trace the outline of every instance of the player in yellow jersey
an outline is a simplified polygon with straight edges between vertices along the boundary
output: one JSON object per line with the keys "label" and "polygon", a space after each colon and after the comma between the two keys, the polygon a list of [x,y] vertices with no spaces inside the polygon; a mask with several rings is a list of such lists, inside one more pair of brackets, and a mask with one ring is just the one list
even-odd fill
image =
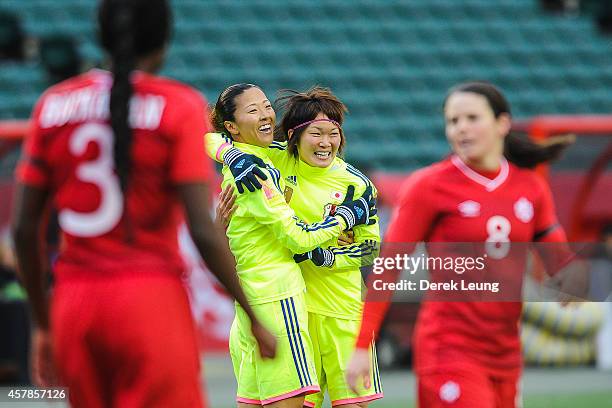
{"label": "player in yellow jersey", "polygon": [[[370,389],[362,389],[357,393],[352,392],[346,382],[344,373],[354,346],[360,322],[362,278],[359,267],[369,265],[377,254],[380,237],[378,223],[362,225],[353,228],[354,244],[347,246],[339,246],[337,237],[326,242],[317,249],[293,256],[300,265],[307,288],[306,297],[309,331],[313,342],[315,366],[322,392],[327,388],[333,406],[342,406],[347,408],[366,407],[368,402],[383,397],[374,348],[371,349],[372,379]],[[329,89],[315,87],[303,93],[288,91],[279,100],[285,112],[277,131],[289,141],[273,142],[267,150],[267,155],[281,172],[286,182],[284,194],[286,200],[300,218],[308,222],[317,222],[325,218],[333,207],[342,202],[347,186],[355,186],[358,193],[373,185],[362,173],[338,157],[345,143],[342,127],[346,107]],[[221,134],[208,134],[207,139],[207,149],[210,155],[218,159],[225,158],[230,147]],[[305,407],[321,407],[324,393],[319,392],[306,397]],[[228,199],[221,203],[221,212],[226,214],[232,205],[230,195],[224,195]]]}
{"label": "player in yellow jersey", "polygon": [[[371,187],[365,189],[361,197],[354,200],[352,190],[320,223],[308,224],[296,217],[294,211],[286,204],[284,193],[285,182],[266,154],[272,141],[276,114],[261,88],[251,84],[237,84],[229,87],[220,94],[211,116],[215,130],[223,132],[233,140],[235,147],[224,152],[227,165],[223,169],[223,185],[234,184],[234,179],[261,185],[261,189],[249,194],[241,194],[236,199],[237,209],[227,227],[229,244],[237,263],[236,269],[248,300],[264,325],[277,336],[277,356],[272,360],[264,360],[259,357],[256,343],[249,329],[249,322],[240,306],[236,305],[236,315],[230,335],[230,351],[238,383],[237,400],[239,408],[262,406],[278,408],[302,408],[305,395],[320,391],[315,368],[312,342],[308,332],[308,318],[304,296],[305,285],[300,269],[294,261],[293,254],[311,251],[357,225],[375,223],[375,202]],[[260,178],[248,179],[256,173]],[[260,165],[263,169],[255,168],[253,163]]]}

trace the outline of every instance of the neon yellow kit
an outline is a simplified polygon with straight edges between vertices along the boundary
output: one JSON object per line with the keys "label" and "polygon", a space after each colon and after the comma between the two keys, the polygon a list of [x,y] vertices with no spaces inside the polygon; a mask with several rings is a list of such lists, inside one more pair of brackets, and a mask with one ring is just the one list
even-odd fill
{"label": "neon yellow kit", "polygon": [[[313,357],[312,343],[307,328],[308,319],[304,297],[305,284],[299,267],[293,260],[293,253],[308,251],[337,236],[347,227],[341,217],[328,217],[320,223],[306,224],[295,216],[294,212],[286,203],[283,195],[284,181],[280,179],[280,173],[265,155],[267,149],[249,144],[235,143],[236,147],[246,153],[253,154],[263,159],[266,163],[267,180],[262,182],[262,189],[250,194],[238,195],[236,201],[238,208],[232,218],[227,230],[229,244],[237,263],[236,269],[243,289],[258,318],[277,338],[277,357],[272,360],[264,360],[259,357],[256,342],[250,331],[248,318],[238,304],[230,336],[230,351],[238,384],[237,401],[247,403],[264,405],[296,395],[314,393],[319,389]],[[223,187],[235,183],[231,173],[226,166],[223,170]]]}
{"label": "neon yellow kit", "polygon": [[[380,239],[378,222],[372,225],[360,225],[353,228],[355,244],[347,246],[338,246],[338,235],[319,245],[333,253],[333,262],[330,267],[319,267],[308,261],[299,263],[307,289],[306,300],[308,315],[308,326],[314,349],[314,362],[318,379],[323,391],[327,388],[333,405],[371,401],[383,396],[374,347],[372,347],[372,387],[368,390],[363,389],[359,394],[354,394],[345,382],[344,372],[353,350],[359,329],[361,315],[363,282],[360,267],[372,264],[373,258],[377,256]],[[286,149],[286,143],[274,142],[266,149],[260,147],[282,175],[285,184],[282,188],[284,199],[300,218],[307,223],[319,222],[326,219],[332,206],[343,202],[348,185],[355,185],[355,195],[361,194],[371,182],[356,168],[337,157],[328,168],[313,167],[290,155]],[[212,133],[206,135],[206,146],[208,155],[220,162],[225,152],[233,145],[246,153],[253,153],[250,149],[245,151],[242,144],[232,142],[222,134]],[[305,405],[320,408],[324,395],[320,392],[307,396]],[[229,226],[241,209],[241,196],[249,196],[258,192],[238,195],[236,199],[237,208]],[[228,171],[229,178],[224,176],[224,185],[227,181],[234,182]],[[294,254],[306,251],[293,250]],[[247,239],[247,232],[240,239]]]}

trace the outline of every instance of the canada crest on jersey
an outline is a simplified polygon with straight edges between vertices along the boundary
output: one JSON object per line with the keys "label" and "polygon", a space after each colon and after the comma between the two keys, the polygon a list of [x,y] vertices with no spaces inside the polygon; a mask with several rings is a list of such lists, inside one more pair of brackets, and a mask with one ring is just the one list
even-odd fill
{"label": "canada crest on jersey", "polygon": [[518,219],[524,223],[528,223],[533,219],[534,213],[534,208],[532,203],[525,197],[522,197],[516,201],[514,205],[514,211],[515,215]]}
{"label": "canada crest on jersey", "polygon": [[472,200],[468,200],[463,202],[458,205],[458,209],[460,213],[463,217],[470,218],[478,217],[480,214],[480,209],[481,207],[479,203]]}

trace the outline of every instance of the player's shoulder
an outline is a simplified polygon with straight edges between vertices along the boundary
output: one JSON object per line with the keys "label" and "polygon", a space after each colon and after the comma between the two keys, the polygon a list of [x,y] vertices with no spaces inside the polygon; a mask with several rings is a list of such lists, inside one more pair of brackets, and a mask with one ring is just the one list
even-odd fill
{"label": "player's shoulder", "polygon": [[427,184],[433,187],[442,182],[448,179],[451,174],[456,170],[450,161],[446,159],[414,171],[410,174],[405,183],[410,184]]}
{"label": "player's shoulder", "polygon": [[40,98],[42,100],[47,98],[52,95],[65,94],[79,89],[88,87],[97,82],[104,82],[107,80],[104,76],[102,70],[90,70],[90,71],[71,77],[51,86],[44,91]]}
{"label": "player's shoulder", "polygon": [[280,170],[275,167],[274,166],[268,158],[264,158],[266,159],[263,159],[267,166],[259,168],[267,175],[272,177],[272,180],[280,180],[281,176]]}
{"label": "player's shoulder", "polygon": [[425,195],[430,195],[435,193],[439,187],[443,183],[449,178],[453,171],[446,159],[432,164],[414,171],[403,181],[400,187],[399,192],[400,201],[411,199],[416,196],[422,197]]}
{"label": "player's shoulder", "polygon": [[288,142],[286,141],[273,141],[268,147],[271,149],[273,149],[281,151],[286,151],[287,149]]}
{"label": "player's shoulder", "polygon": [[333,177],[339,178],[349,184],[356,184],[360,186],[364,189],[369,186],[373,186],[372,181],[360,170],[356,167],[340,158],[336,157],[333,163],[332,163],[330,171],[337,174],[332,174],[332,178]]}
{"label": "player's shoulder", "polygon": [[512,184],[525,191],[534,191],[538,193],[544,192],[548,190],[548,185],[543,175],[542,175],[533,169],[529,168],[520,167],[512,163],[509,163],[510,171],[512,175]]}
{"label": "player's shoulder", "polygon": [[208,132],[204,135],[207,140],[216,141],[222,141],[226,143],[233,144],[233,140],[227,134],[215,131],[210,131],[212,132]]}

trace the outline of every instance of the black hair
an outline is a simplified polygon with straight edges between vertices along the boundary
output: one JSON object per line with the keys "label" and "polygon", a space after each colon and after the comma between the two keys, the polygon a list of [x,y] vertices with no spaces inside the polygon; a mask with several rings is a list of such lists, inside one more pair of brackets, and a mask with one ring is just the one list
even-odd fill
{"label": "black hair", "polygon": [[[507,160],[520,167],[532,168],[539,164],[557,159],[566,147],[573,143],[573,138],[569,137],[564,137],[552,138],[545,143],[541,144],[534,142],[527,137],[522,136],[514,132],[510,132],[505,138],[504,143],[504,155]],[[507,100],[501,91],[492,84],[484,81],[476,81],[462,83],[450,89],[445,99],[444,104],[445,106],[449,97],[456,93],[474,93],[482,96],[486,99],[496,118],[503,114],[511,115],[510,106]]]}
{"label": "black hair", "polygon": [[[279,96],[275,102],[284,112],[279,127],[275,130],[277,140],[288,140],[287,149],[289,153],[296,157],[298,156],[298,145],[300,137],[308,126],[304,126],[294,130],[290,139],[287,132],[297,126],[304,123],[315,119],[318,114],[323,113],[330,119],[342,126],[344,119],[344,114],[349,111],[342,101],[328,88],[322,87],[317,85],[303,92],[288,89],[279,91]],[[337,153],[341,153],[345,144],[345,135],[340,127],[341,142]]]}
{"label": "black hair", "polygon": [[235,119],[236,104],[235,99],[248,89],[255,88],[261,89],[259,86],[248,83],[240,83],[229,86],[221,92],[214,106],[211,110],[210,119],[213,127],[217,132],[222,133],[231,138],[232,136],[225,127],[224,122],[227,121],[234,121]]}
{"label": "black hair", "polygon": [[166,0],[102,0],[98,15],[100,42],[111,58],[112,62],[113,83],[110,96],[110,120],[114,135],[114,156],[115,168],[119,178],[122,191],[126,191],[131,163],[132,130],[129,121],[129,105],[133,90],[130,80],[130,75],[138,58],[146,56],[156,51],[163,49],[169,39],[172,20],[170,8]]}

